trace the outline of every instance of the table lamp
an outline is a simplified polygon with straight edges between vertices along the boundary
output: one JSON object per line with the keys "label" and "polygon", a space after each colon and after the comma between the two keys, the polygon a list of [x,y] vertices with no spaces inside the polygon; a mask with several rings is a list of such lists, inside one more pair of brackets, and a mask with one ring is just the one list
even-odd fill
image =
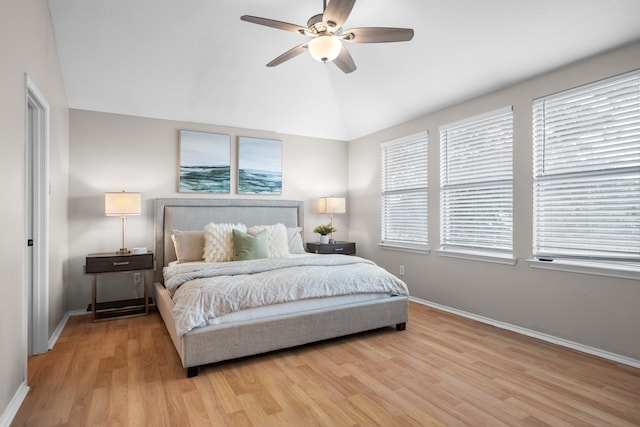
{"label": "table lamp", "polygon": [[[318,205],[318,209],[319,213],[324,213],[329,214],[330,220],[330,225],[333,230],[333,220],[334,214],[342,214],[346,213],[346,199],[343,197],[337,197],[331,196],[329,197],[323,197],[319,199]],[[331,232],[330,239],[330,243],[334,243],[333,232]]]}
{"label": "table lamp", "polygon": [[123,192],[109,192],[105,193],[105,216],[119,216],[121,221],[121,248],[115,253],[122,254],[129,254],[130,252],[125,245],[125,227],[126,217],[130,215],[141,215],[141,194],[136,192]]}

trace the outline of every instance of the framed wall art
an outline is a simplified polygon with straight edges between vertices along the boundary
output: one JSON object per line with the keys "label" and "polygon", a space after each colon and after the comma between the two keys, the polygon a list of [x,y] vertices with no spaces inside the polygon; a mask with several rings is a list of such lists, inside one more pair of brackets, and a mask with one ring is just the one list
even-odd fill
{"label": "framed wall art", "polygon": [[276,140],[247,137],[239,137],[238,144],[238,194],[282,195],[282,141]]}
{"label": "framed wall art", "polygon": [[180,130],[179,137],[179,149],[180,153],[179,164],[179,192],[230,193],[230,177],[231,173],[230,162],[231,141],[229,135],[184,130]]}

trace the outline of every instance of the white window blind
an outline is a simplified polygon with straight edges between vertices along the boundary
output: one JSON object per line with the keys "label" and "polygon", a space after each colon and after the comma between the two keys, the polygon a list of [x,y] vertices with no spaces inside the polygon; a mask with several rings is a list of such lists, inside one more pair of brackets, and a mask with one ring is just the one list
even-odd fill
{"label": "white window blind", "polygon": [[381,243],[411,249],[427,249],[428,241],[428,181],[427,177],[428,159],[428,137],[426,131],[388,142],[381,145]]}
{"label": "white window blind", "polygon": [[499,110],[441,127],[440,132],[440,206],[441,250],[480,252],[502,256],[511,255],[513,246],[512,205],[513,170],[512,166],[513,126],[513,116],[512,107]]}
{"label": "white window blind", "polygon": [[640,70],[630,73],[535,100],[533,104],[534,160],[534,249],[536,259],[571,259],[630,263],[640,268]]}

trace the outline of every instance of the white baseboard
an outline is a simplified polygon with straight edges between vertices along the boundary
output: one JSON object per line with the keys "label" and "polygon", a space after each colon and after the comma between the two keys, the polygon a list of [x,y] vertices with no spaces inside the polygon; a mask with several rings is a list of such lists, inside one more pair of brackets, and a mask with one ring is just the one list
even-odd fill
{"label": "white baseboard", "polygon": [[454,314],[507,330],[555,344],[585,353],[589,354],[619,363],[631,366],[636,368],[640,368],[640,360],[635,359],[613,353],[557,337],[489,318],[460,310],[411,296],[410,300],[423,305]]}
{"label": "white baseboard", "polygon": [[70,316],[82,315],[87,314],[87,310],[74,310],[72,311],[66,312],[61,321],[50,338],[48,342],[48,349],[51,350],[54,346],[63,330]]}
{"label": "white baseboard", "polygon": [[21,406],[28,393],[29,389],[28,385],[24,381],[18,389],[7,407],[0,417],[0,427],[9,427],[14,418]]}

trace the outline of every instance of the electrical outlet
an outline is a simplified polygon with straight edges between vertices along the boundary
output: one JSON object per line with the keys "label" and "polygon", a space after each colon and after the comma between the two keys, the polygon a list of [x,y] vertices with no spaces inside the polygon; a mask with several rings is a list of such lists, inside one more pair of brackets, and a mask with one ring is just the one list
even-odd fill
{"label": "electrical outlet", "polygon": [[399,268],[399,274],[400,276],[404,276],[405,272],[405,267],[404,265],[400,265]]}
{"label": "electrical outlet", "polygon": [[133,281],[134,285],[139,285],[141,282],[141,273],[139,272],[134,272],[133,275]]}

